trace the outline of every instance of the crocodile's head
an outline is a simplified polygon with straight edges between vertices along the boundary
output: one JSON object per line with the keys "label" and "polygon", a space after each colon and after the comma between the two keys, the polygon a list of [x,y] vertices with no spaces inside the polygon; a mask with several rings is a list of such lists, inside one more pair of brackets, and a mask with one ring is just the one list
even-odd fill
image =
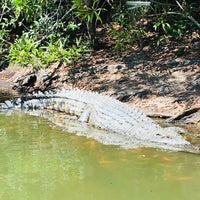
{"label": "crocodile's head", "polygon": [[147,147],[151,147],[160,149],[164,149],[172,151],[181,151],[195,153],[200,154],[200,148],[191,144],[191,143],[184,138],[182,134],[186,132],[182,129],[177,127],[172,127],[162,128],[156,125],[156,126],[150,127],[149,126],[147,131],[144,131],[144,129],[141,129],[138,133],[140,134],[135,134],[135,135],[137,139],[142,141],[141,144],[145,144],[141,146]]}
{"label": "crocodile's head", "polygon": [[164,143],[158,143],[156,142],[152,144],[152,147],[166,150],[173,151],[187,152],[191,153],[200,154],[200,147],[193,145],[192,144],[188,142],[184,144],[174,144],[168,143],[170,144]]}
{"label": "crocodile's head", "polygon": [[178,151],[189,152],[193,153],[200,154],[200,148],[197,146],[192,145],[192,144],[183,137],[182,133],[186,132],[182,129],[177,127],[168,127],[163,129],[164,133],[165,134],[157,134],[155,140],[156,144],[157,142],[158,147],[162,148],[162,147],[169,150]]}

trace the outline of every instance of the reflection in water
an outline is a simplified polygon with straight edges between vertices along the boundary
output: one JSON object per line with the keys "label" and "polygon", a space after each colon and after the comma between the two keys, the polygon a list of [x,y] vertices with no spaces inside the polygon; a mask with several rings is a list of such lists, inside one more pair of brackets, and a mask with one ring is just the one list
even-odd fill
{"label": "reflection in water", "polygon": [[200,173],[199,168],[200,160],[199,156],[185,153],[172,153],[159,151],[151,149],[134,149],[125,150],[112,146],[105,146],[84,137],[79,137],[68,133],[54,126],[50,123],[41,118],[31,116],[18,112],[6,116],[0,113],[0,199],[24,200],[31,199],[47,200],[60,199],[92,199],[112,199],[178,199],[199,199],[200,195],[198,188]]}
{"label": "reflection in water", "polygon": [[[200,177],[200,156],[186,153],[175,153],[160,151],[153,149],[121,149],[116,146],[106,146],[85,137],[80,137],[69,133],[43,118],[31,116],[21,112],[13,112],[5,114],[0,114],[0,199],[5,200],[63,200],[67,199],[84,200],[100,200],[104,199],[119,200],[125,199],[164,200],[177,200],[200,199],[199,183]],[[57,121],[52,118],[53,122],[61,125],[64,123],[63,118]],[[92,129],[90,134],[97,134]],[[69,129],[68,131],[75,131]]]}

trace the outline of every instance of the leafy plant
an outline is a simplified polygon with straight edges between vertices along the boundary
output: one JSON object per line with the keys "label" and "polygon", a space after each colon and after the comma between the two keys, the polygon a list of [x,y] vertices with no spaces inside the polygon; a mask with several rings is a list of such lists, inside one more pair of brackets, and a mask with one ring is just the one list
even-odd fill
{"label": "leafy plant", "polygon": [[165,20],[163,17],[160,17],[153,26],[153,27],[155,30],[156,31],[163,31],[164,33],[168,33],[171,28],[171,25],[166,21]]}
{"label": "leafy plant", "polygon": [[154,1],[153,2],[151,7],[154,14],[153,18],[152,18],[154,30],[158,33],[159,37],[158,38],[157,45],[158,45],[163,41],[169,42],[169,38],[181,39],[182,36],[185,31],[185,30],[190,29],[195,25],[200,28],[200,24],[192,17],[192,9],[194,12],[194,8],[193,6],[195,1],[189,1],[194,3],[188,3],[184,0],[185,1],[178,1],[178,0],[171,3],[162,3]]}
{"label": "leafy plant", "polygon": [[156,1],[129,1],[129,6],[126,4],[127,0],[56,0],[52,1],[42,0],[0,0],[0,54],[4,54],[9,53],[7,59],[11,62],[15,62],[24,66],[31,65],[35,67],[45,66],[54,61],[74,62],[83,53],[87,50],[88,43],[93,46],[96,44],[97,39],[96,28],[97,22],[103,23],[101,18],[101,14],[104,9],[101,4],[106,2],[113,7],[110,12],[110,17],[107,21],[107,25],[101,27],[109,27],[106,33],[114,39],[116,43],[115,48],[120,50],[129,49],[135,43],[139,41],[141,49],[142,45],[142,39],[146,37],[149,26],[142,24],[141,19],[148,19],[147,22],[152,25],[158,37],[158,45],[164,41],[168,41],[172,37],[180,39],[186,30],[194,28],[194,25],[199,28],[199,3],[193,0],[183,1],[178,0],[171,3]]}
{"label": "leafy plant", "polygon": [[[113,18],[114,22],[111,24],[109,32],[111,35],[115,40],[115,49],[118,50],[124,50],[128,51],[131,50],[132,45],[136,42],[139,44],[139,48],[142,48],[142,41],[141,41],[144,36],[146,36],[146,32],[145,28],[138,23],[147,11],[146,7],[143,7],[143,3],[139,6],[140,1],[134,2],[136,1],[129,1],[127,5],[126,1],[121,2],[123,6],[121,6],[122,9],[120,11],[120,7],[117,6],[116,5],[116,10],[114,10]],[[137,7],[136,8],[135,6],[133,10],[133,5],[136,5],[137,3]],[[131,9],[129,9],[130,7],[128,6],[132,5]],[[118,3],[120,2],[115,2]]]}
{"label": "leafy plant", "polygon": [[87,0],[83,2],[82,0],[73,0],[73,8],[75,9],[75,13],[77,17],[79,17],[83,24],[85,24],[87,27],[88,34],[91,46],[96,46],[97,42],[97,38],[98,38],[96,34],[96,25],[98,21],[102,23],[102,18],[101,20],[100,14],[103,9],[104,8],[98,7],[99,0]]}
{"label": "leafy plant", "polygon": [[76,42],[76,46],[75,44],[68,48],[63,48],[62,44],[59,40],[54,43],[49,43],[48,45],[39,47],[37,42],[34,39],[36,38],[31,38],[27,37],[27,34],[23,34],[19,39],[15,40],[15,43],[11,45],[9,53],[7,57],[11,63],[14,63],[18,64],[22,66],[33,66],[33,68],[37,70],[38,68],[46,66],[52,62],[57,62],[74,63],[86,50],[85,45],[81,44],[81,38],[77,39]]}
{"label": "leafy plant", "polygon": [[31,65],[35,65],[37,58],[38,51],[36,41],[35,43],[34,38],[28,38],[26,34],[24,34],[19,38],[15,40],[14,45],[13,43],[10,47],[9,53],[7,57],[11,63],[13,62],[19,64],[23,66]]}
{"label": "leafy plant", "polygon": [[77,16],[81,18],[81,19],[85,21],[86,20],[87,22],[91,22],[95,19],[97,21],[103,22],[102,21],[100,17],[100,13],[102,9],[103,8],[98,8],[97,5],[98,1],[96,0],[92,1],[92,6],[88,6],[84,4],[82,0],[73,0],[73,8],[77,10],[75,12]]}

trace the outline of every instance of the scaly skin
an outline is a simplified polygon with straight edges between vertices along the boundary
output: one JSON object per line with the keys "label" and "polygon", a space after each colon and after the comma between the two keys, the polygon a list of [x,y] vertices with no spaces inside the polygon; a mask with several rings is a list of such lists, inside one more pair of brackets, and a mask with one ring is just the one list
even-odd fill
{"label": "scaly skin", "polygon": [[129,106],[110,97],[91,92],[74,89],[66,89],[62,90],[58,90],[42,93],[40,92],[20,98],[8,101],[4,103],[0,104],[0,111],[16,108],[31,110],[53,110],[76,116],[80,122],[84,122],[93,126],[116,134],[116,137],[125,137],[139,144],[135,146],[149,147],[153,147],[162,149],[166,149],[174,151],[182,151],[196,153],[200,153],[199,148],[192,145],[179,134],[180,130],[181,129],[173,127],[163,128],[161,127],[139,110],[133,107]]}

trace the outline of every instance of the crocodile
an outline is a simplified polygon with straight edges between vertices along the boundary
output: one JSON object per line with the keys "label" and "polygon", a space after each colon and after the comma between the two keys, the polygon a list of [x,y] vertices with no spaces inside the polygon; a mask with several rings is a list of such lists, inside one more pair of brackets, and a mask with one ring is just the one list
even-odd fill
{"label": "crocodile", "polygon": [[[4,103],[0,103],[0,111],[17,110],[15,109],[25,110],[29,112],[41,110],[44,111],[54,111],[60,113],[64,113],[64,115],[75,116],[79,124],[83,124],[89,127],[94,127],[105,131],[107,136],[103,138],[105,144],[108,137],[112,142],[109,144],[120,144],[120,140],[128,144],[125,146],[129,148],[142,147],[151,147],[159,149],[163,149],[173,151],[182,151],[200,154],[200,148],[192,144],[181,135],[182,129],[177,127],[162,127],[155,122],[140,110],[125,103],[119,101],[109,96],[93,92],[70,88],[60,90],[54,90],[43,92],[40,91],[17,98],[5,101]],[[97,140],[101,138],[101,133],[96,139],[91,132],[90,136]],[[56,122],[55,117],[52,121]]]}

